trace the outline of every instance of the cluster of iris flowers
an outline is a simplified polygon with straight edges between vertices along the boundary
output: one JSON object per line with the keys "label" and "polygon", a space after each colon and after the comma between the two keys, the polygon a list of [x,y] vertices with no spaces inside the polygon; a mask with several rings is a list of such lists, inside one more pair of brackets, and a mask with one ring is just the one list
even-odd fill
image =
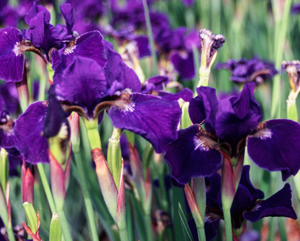
{"label": "cluster of iris flowers", "polygon": [[[228,240],[259,240],[262,224],[259,220],[265,217],[286,217],[297,220],[297,215],[292,205],[292,191],[289,183],[271,188],[271,196],[266,194],[250,181],[251,169],[263,168],[262,179],[274,181],[279,170],[283,181],[290,181],[300,195],[300,127],[298,120],[296,101],[299,92],[300,61],[282,62],[281,70],[272,63],[258,58],[233,60],[216,64],[216,70],[227,69],[231,74],[230,79],[240,90],[217,95],[217,90],[209,86],[210,73],[220,48],[224,48],[226,36],[203,29],[172,28],[169,20],[163,13],[150,9],[158,3],[154,1],[129,0],[122,6],[116,1],[89,1],[83,3],[73,0],[59,5],[51,1],[44,4],[21,0],[18,6],[12,6],[5,0],[0,5],[0,69],[0,79],[4,80],[0,88],[0,148],[0,213],[2,226],[0,240],[94,240],[149,240],[222,240],[223,235]],[[271,120],[263,117],[265,112],[255,98],[255,92],[274,77]],[[288,72],[291,91],[287,99],[287,118],[283,120],[277,95],[280,90],[279,70]],[[278,26],[284,30],[290,5],[286,4]],[[196,3],[186,0],[175,3],[190,10]],[[274,231],[273,219],[268,219],[270,238]],[[280,235],[285,236],[283,219],[279,219]],[[280,63],[282,53],[277,49],[275,64]],[[65,24],[54,24],[57,18],[63,19]],[[284,44],[284,38],[279,38],[276,45]],[[110,23],[104,23],[109,17]]]}

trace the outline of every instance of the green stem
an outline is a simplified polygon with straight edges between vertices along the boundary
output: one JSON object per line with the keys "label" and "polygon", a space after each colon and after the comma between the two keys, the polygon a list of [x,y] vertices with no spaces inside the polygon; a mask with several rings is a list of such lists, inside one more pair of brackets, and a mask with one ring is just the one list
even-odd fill
{"label": "green stem", "polygon": [[[284,4],[284,8],[283,13],[281,20],[282,21],[277,22],[278,20],[277,18],[275,22],[276,22],[276,26],[275,30],[277,30],[275,33],[275,39],[274,37],[275,42],[274,46],[275,54],[275,68],[280,69],[281,62],[283,57],[284,45],[284,43],[286,36],[288,24],[289,12],[291,7],[292,1],[293,0],[286,0]],[[280,75],[276,75],[273,81],[272,98],[271,118],[277,117],[280,117],[280,112],[281,108],[280,101],[281,92],[280,81]],[[275,16],[276,18],[276,13]]]}
{"label": "green stem", "polygon": [[153,241],[154,239],[152,225],[151,217],[150,215],[146,215],[144,216],[145,218],[146,234],[147,238],[148,241]]}
{"label": "green stem", "polygon": [[13,231],[11,223],[10,223],[6,226],[9,226],[7,228],[7,232],[9,240],[10,241],[15,241],[15,237]]}
{"label": "green stem", "polygon": [[127,229],[125,228],[121,229],[119,229],[120,240],[123,241],[129,241],[128,236]]}
{"label": "green stem", "polygon": [[205,231],[204,226],[200,228],[197,228],[198,236],[199,241],[206,241]]}
{"label": "green stem", "polygon": [[193,88],[194,92],[196,92],[197,85],[199,80],[199,70],[200,66],[199,59],[199,52],[196,46],[193,46],[193,56],[194,64],[195,74],[195,78]]}
{"label": "green stem", "polygon": [[49,184],[42,164],[40,163],[37,164],[37,165],[40,176],[44,189],[44,190],[46,194],[47,199],[52,213],[55,213],[56,211],[55,205],[54,203],[54,199],[53,199]]}
{"label": "green stem", "polygon": [[61,225],[65,240],[68,241],[72,241],[72,239],[69,228],[68,223],[63,210],[58,210],[57,213],[59,217],[59,220]]}
{"label": "green stem", "polygon": [[[42,164],[40,163],[37,164],[37,165],[41,179],[48,202],[52,213],[56,213],[56,209],[54,201],[46,175]],[[69,229],[64,213],[62,210],[57,211],[57,212],[59,216],[60,223],[63,231],[64,236],[66,241],[72,241],[71,235]]]}
{"label": "green stem", "polygon": [[147,0],[143,0],[143,4],[145,16],[146,24],[147,28],[147,32],[150,43],[151,50],[151,54],[153,59],[153,64],[154,64],[153,68],[155,72],[153,75],[158,75],[159,71],[158,70],[158,65],[155,48],[154,40],[153,35],[150,18],[147,2]]}
{"label": "green stem", "polygon": [[94,213],[90,196],[88,189],[84,172],[84,168],[82,162],[82,160],[80,152],[74,152],[75,158],[76,163],[79,176],[80,183],[84,200],[87,212],[87,214],[91,231],[92,239],[94,241],[95,241],[99,240],[96,226]]}
{"label": "green stem", "polygon": [[232,231],[231,217],[230,210],[223,210],[224,218],[225,227],[226,241],[231,241],[233,240]]}

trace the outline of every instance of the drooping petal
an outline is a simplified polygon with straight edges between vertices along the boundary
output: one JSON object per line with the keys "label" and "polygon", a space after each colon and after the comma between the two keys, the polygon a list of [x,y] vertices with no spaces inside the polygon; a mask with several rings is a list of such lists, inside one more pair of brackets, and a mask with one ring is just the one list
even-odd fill
{"label": "drooping petal", "polygon": [[181,111],[177,101],[166,101],[161,98],[156,96],[135,93],[133,94],[122,94],[120,99],[115,102],[108,112],[114,126],[121,129],[126,129],[140,135],[150,142],[157,153],[161,153],[166,151],[167,145],[177,139],[177,127],[181,115]]}
{"label": "drooping petal", "polygon": [[86,58],[82,57],[74,57],[73,63],[63,70],[60,69],[55,72],[54,79],[54,83],[57,84],[56,89],[56,94],[61,98],[68,101],[73,105],[79,106],[83,108],[89,117],[92,117],[94,109],[100,101],[106,91],[106,82],[103,69],[96,62],[91,59]]}
{"label": "drooping petal", "polygon": [[134,92],[138,92],[140,91],[142,86],[140,81],[134,70],[130,68],[123,62],[122,57],[118,53],[114,51],[112,46],[109,42],[105,42],[106,53],[107,57],[107,63],[105,69],[105,74],[109,88],[112,84],[116,80],[122,84],[124,89],[128,88],[132,90]]}
{"label": "drooping petal", "polygon": [[54,50],[51,54],[53,61],[54,71],[61,62],[62,65],[67,66],[72,62],[75,56],[84,57],[89,58],[94,60],[102,67],[104,67],[106,63],[106,58],[104,50],[104,46],[102,42],[103,38],[99,31],[92,31],[84,34],[80,36],[73,42],[68,46],[62,50]]}
{"label": "drooping petal", "polygon": [[206,87],[199,87],[201,88],[197,88],[197,90],[198,96],[194,98],[190,101],[189,110],[189,114],[191,119],[193,123],[202,123],[205,119],[205,127],[209,132],[214,133],[215,133],[215,122],[216,114],[218,110],[218,100],[216,95],[216,91],[214,88]]}
{"label": "drooping petal", "polygon": [[217,144],[211,137],[208,133],[203,130],[199,125],[194,125],[186,129],[178,131],[178,138],[176,141],[169,145],[165,156],[165,159],[171,168],[171,173],[173,178],[175,178],[178,183],[184,184],[188,183],[190,179],[194,177],[205,176],[209,176],[213,174],[219,167],[221,163],[222,159],[222,155],[218,149]]}
{"label": "drooping petal", "polygon": [[250,210],[244,213],[244,218],[252,222],[255,222],[259,220],[264,217],[272,216],[274,217],[278,216],[289,217],[297,220],[297,216],[292,206],[291,197],[292,199],[290,185],[287,183],[282,189],[275,194],[269,198],[257,204]]}
{"label": "drooping petal", "polygon": [[15,133],[19,141],[16,147],[21,153],[25,161],[33,164],[42,163],[49,163],[48,150],[48,142],[46,138],[42,133],[46,116],[47,108],[47,102],[35,102],[29,106],[25,112],[16,120],[14,128],[15,129]]}
{"label": "drooping petal", "polygon": [[[52,85],[49,90],[48,105],[43,132],[45,137],[47,138],[56,136],[59,132],[61,128],[62,123],[68,123],[66,117],[66,114],[58,100],[56,98],[55,89],[55,85]],[[70,133],[70,132],[71,131],[67,132]],[[68,124],[66,125],[69,126]]]}
{"label": "drooping petal", "polygon": [[282,179],[285,180],[291,175],[295,175],[300,168],[300,157],[298,151],[300,148],[300,125],[294,121],[283,119],[279,119],[277,120],[271,120],[264,122],[257,128],[257,132],[249,136],[247,140],[248,151],[249,155],[254,162],[259,166],[270,171],[282,171]]}
{"label": "drooping petal", "polygon": [[24,52],[21,47],[22,36],[22,32],[16,28],[10,27],[0,29],[0,78],[8,82],[14,82],[21,81],[23,76],[25,56],[24,58]]}

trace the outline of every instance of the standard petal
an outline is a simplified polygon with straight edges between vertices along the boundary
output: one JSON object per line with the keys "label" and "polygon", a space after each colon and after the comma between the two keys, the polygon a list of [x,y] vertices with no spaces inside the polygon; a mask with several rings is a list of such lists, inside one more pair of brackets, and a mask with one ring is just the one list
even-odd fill
{"label": "standard petal", "polygon": [[72,5],[68,3],[65,3],[60,6],[60,8],[61,12],[65,20],[67,26],[68,32],[68,34],[72,34],[72,29],[74,25],[75,21],[74,10]]}
{"label": "standard petal", "polygon": [[215,133],[215,122],[216,114],[218,110],[219,106],[218,100],[216,95],[216,91],[214,88],[206,87],[199,87],[201,88],[197,88],[197,90],[198,96],[194,98],[190,101],[189,112],[190,117],[193,123],[202,123],[205,119],[205,127],[209,132],[214,133]]}
{"label": "standard petal", "polygon": [[89,117],[92,117],[94,109],[104,95],[106,91],[106,82],[103,69],[96,62],[91,59],[86,58],[82,57],[74,57],[73,63],[63,70],[60,69],[55,72],[54,79],[54,83],[57,84],[56,89],[56,94],[61,98],[68,101],[73,105],[79,106],[83,108]]}
{"label": "standard petal", "polygon": [[49,163],[48,150],[48,142],[46,138],[42,133],[44,126],[45,119],[47,110],[47,102],[35,102],[29,106],[25,112],[21,115],[19,117],[15,123],[14,129],[19,141],[16,146],[21,153],[25,161],[33,164],[42,163]]}
{"label": "standard petal", "polygon": [[255,118],[259,120],[259,123],[262,119],[262,113],[261,109],[259,105],[256,101],[254,97],[254,92],[255,84],[253,83],[247,83],[249,84],[245,84],[239,96],[230,98],[230,101],[235,114],[240,118],[242,119],[246,116],[248,112],[253,112],[253,115],[258,115]]}
{"label": "standard petal", "polygon": [[171,173],[173,178],[175,178],[178,183],[183,184],[188,183],[191,178],[196,177],[205,176],[209,176],[213,174],[220,167],[222,159],[222,155],[218,149],[216,141],[211,138],[208,133],[203,130],[200,125],[194,125],[186,129],[178,131],[178,138],[176,141],[169,145],[165,156],[165,159],[171,168]]}
{"label": "standard petal", "polygon": [[133,94],[122,94],[119,100],[115,101],[115,103],[108,112],[109,115],[112,120],[114,126],[121,129],[126,129],[140,135],[150,142],[157,153],[165,152],[168,144],[177,139],[177,128],[181,115],[181,111],[177,101],[166,101],[159,97],[148,95],[135,93]]}
{"label": "standard petal", "polygon": [[275,216],[289,217],[297,220],[297,216],[292,206],[291,197],[292,199],[291,192],[292,192],[289,184],[287,183],[282,189],[275,194],[273,195],[269,198],[257,204],[251,210],[244,213],[244,218],[252,222],[255,222],[259,220],[264,217],[273,216],[277,217]]}
{"label": "standard petal", "polygon": [[46,17],[45,13],[42,11],[38,13],[30,20],[29,26],[28,33],[30,37],[30,40],[35,46],[44,50],[47,55],[48,51],[53,47],[55,47],[60,43],[60,39],[58,35],[57,31],[53,25],[46,21]]}
{"label": "standard petal", "polygon": [[193,97],[193,93],[190,89],[186,88],[181,91],[177,93],[173,93],[162,91],[158,91],[157,95],[161,97],[165,100],[172,101],[176,100],[177,102],[180,98],[187,102],[191,100]]}
{"label": "standard petal", "polygon": [[8,82],[14,82],[21,81],[23,76],[25,56],[24,58],[24,52],[21,47],[22,36],[22,32],[16,28],[10,27],[0,29],[0,78]]}
{"label": "standard petal", "polygon": [[291,175],[295,175],[300,168],[300,157],[299,153],[300,147],[300,125],[293,121],[285,119],[279,119],[277,120],[271,120],[261,123],[259,127],[257,128],[257,132],[249,136],[247,140],[248,151],[249,155],[254,162],[259,166],[269,171],[282,171],[282,178],[284,181]]}
{"label": "standard petal", "polygon": [[134,70],[130,68],[123,62],[122,57],[118,53],[114,51],[112,46],[110,43],[106,42],[105,43],[107,59],[107,63],[105,69],[105,75],[107,79],[108,87],[109,88],[114,81],[117,81],[124,85],[124,89],[128,88],[132,90],[134,92],[138,92],[141,90],[142,86],[140,81],[137,75],[135,74]]}

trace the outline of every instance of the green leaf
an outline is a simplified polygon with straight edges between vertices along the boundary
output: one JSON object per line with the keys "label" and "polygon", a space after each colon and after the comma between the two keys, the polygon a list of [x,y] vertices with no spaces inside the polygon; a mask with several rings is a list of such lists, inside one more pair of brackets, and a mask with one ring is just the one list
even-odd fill
{"label": "green leaf", "polygon": [[180,218],[182,226],[183,232],[186,238],[187,236],[189,241],[190,240],[193,241],[193,240],[190,229],[189,228],[188,223],[185,216],[182,208],[180,203],[178,203],[178,211]]}

